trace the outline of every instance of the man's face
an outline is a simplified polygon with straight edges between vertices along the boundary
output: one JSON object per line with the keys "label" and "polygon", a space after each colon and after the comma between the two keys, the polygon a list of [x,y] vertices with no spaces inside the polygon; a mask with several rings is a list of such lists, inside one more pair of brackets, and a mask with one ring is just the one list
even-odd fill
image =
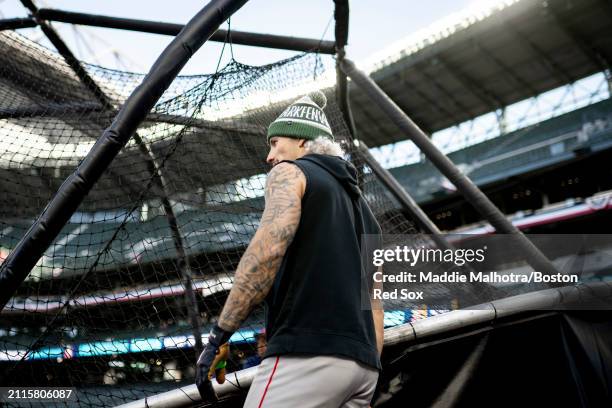
{"label": "man's face", "polygon": [[284,160],[295,160],[305,155],[305,147],[304,149],[305,140],[279,136],[270,137],[270,151],[265,161],[273,166]]}

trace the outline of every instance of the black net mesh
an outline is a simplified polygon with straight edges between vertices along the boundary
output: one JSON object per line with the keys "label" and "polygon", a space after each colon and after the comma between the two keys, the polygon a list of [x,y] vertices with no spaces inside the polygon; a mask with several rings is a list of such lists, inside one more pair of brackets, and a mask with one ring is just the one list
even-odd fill
{"label": "black net mesh", "polygon": [[[202,337],[216,320],[232,282],[233,271],[257,226],[263,206],[267,148],[264,135],[269,123],[292,101],[312,87],[313,76],[325,82],[319,75],[335,61],[311,53],[257,68],[233,61],[214,74],[177,78],[93,189],[0,315],[0,373],[2,385],[74,386],[78,388],[78,406],[106,406],[118,404],[193,382],[195,357]],[[72,173],[113,118],[118,107],[143,79],[142,75],[82,65],[102,92],[91,92],[60,56],[13,33],[1,32],[0,37],[0,231],[0,261],[8,255],[68,175]],[[335,133],[360,171],[364,194],[386,233],[417,234],[417,230],[357,155],[335,101],[332,83],[324,89],[328,97],[326,113]],[[240,369],[256,354],[255,334],[263,328],[262,310],[256,311],[233,337],[228,371]]]}

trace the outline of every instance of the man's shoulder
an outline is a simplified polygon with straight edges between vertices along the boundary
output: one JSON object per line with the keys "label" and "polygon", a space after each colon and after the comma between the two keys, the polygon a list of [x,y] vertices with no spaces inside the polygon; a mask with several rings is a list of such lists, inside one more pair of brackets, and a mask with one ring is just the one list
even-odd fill
{"label": "man's shoulder", "polygon": [[274,166],[268,174],[268,179],[272,179],[281,178],[289,181],[294,180],[298,180],[304,176],[304,172],[299,165],[292,161],[283,161]]}
{"label": "man's shoulder", "polygon": [[283,161],[274,166],[268,174],[266,185],[266,189],[279,189],[294,188],[303,196],[306,184],[306,176],[299,166],[292,162],[287,161]]}

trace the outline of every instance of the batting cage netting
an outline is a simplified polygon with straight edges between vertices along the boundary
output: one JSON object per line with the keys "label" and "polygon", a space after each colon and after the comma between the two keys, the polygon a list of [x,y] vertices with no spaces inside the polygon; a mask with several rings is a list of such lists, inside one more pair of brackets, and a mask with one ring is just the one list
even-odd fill
{"label": "batting cage netting", "polygon": [[[232,285],[233,271],[258,225],[263,205],[267,147],[265,135],[267,127],[293,99],[315,88],[324,70],[334,66],[332,58],[311,54],[302,54],[270,65],[254,67],[233,60],[213,74],[177,78],[102,177],[0,314],[0,374],[3,386],[73,386],[79,389],[77,405],[94,407],[116,405],[193,382],[195,359]],[[82,64],[99,89],[96,93],[82,82],[61,56],[9,31],[0,35],[0,184],[0,261],[6,258],[64,181],[91,149],[129,94],[144,79],[142,75]],[[358,156],[335,100],[334,85],[324,88],[328,101],[325,111],[335,134],[360,172],[362,188],[385,233],[414,234],[418,231]],[[256,351],[255,336],[264,327],[261,309],[233,336],[228,371],[239,370]]]}

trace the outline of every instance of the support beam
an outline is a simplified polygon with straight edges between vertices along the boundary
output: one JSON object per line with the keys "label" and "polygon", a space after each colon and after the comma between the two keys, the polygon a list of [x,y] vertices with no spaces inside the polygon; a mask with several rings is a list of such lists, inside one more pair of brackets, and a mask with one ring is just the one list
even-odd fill
{"label": "support beam", "polygon": [[15,18],[0,20],[0,31],[7,30],[12,30],[24,28],[32,28],[38,25],[36,21],[33,18],[29,17],[27,18]]}
{"label": "support beam", "polygon": [[[183,29],[185,25],[114,17],[72,12],[54,9],[40,8],[39,13],[40,18],[44,20],[74,24],[134,31],[164,35],[176,36]],[[335,44],[331,41],[323,41],[312,39],[245,32],[231,30],[231,40],[233,44],[299,51],[308,52],[317,52],[325,54],[335,54]],[[227,31],[219,29],[211,36],[210,41],[225,42],[227,37]]]}
{"label": "support beam", "polygon": [[[160,122],[191,127],[202,128],[210,128],[214,126],[214,122],[208,121],[201,119],[171,114],[157,113],[153,112],[146,116],[146,122]],[[233,128],[228,126],[222,129],[240,132],[244,134],[248,134],[259,137],[261,134],[262,130],[242,128]]]}
{"label": "support beam", "polygon": [[26,277],[45,251],[53,241],[85,198],[87,194],[135,132],[137,128],[190,58],[227,18],[245,4],[247,0],[213,0],[206,5],[185,27],[181,32],[166,48],[154,64],[147,75],[126,101],[110,126],[102,135],[86,157],[72,175],[68,177],[56,194],[35,222],[0,267],[0,310],[4,306]]}
{"label": "support beam", "polygon": [[[345,123],[346,123],[352,138],[357,138],[356,129],[354,120],[350,106],[349,89],[348,82],[346,76],[339,67],[341,57],[338,57],[336,64],[336,98]],[[344,54],[344,50],[342,50],[338,55]]]}
{"label": "support beam", "polygon": [[[345,56],[345,47],[348,41],[349,19],[349,4],[348,0],[334,0],[335,37],[336,51],[336,100],[344,121],[347,126],[352,140],[356,140],[357,137],[356,128],[350,105],[349,89],[347,77],[340,68],[340,62]],[[363,163],[354,162],[357,172],[357,176],[359,188],[363,189],[364,176],[364,168]]]}
{"label": "support beam", "polygon": [[201,338],[201,324],[197,302],[193,287],[192,269],[184,247],[183,239],[174,210],[170,201],[163,171],[152,151],[146,145],[136,131],[133,136],[139,149],[144,157],[148,172],[151,176],[155,184],[162,192],[161,199],[162,205],[170,228],[174,246],[177,253],[176,267],[185,289],[184,296],[185,306],[192,326],[192,330],[195,337],[195,345],[194,350],[197,358],[203,349],[203,344]]}
{"label": "support beam", "polygon": [[339,67],[340,61],[345,57],[345,49],[348,39],[349,15],[349,5],[348,0],[334,0],[335,40],[337,57],[336,70],[336,97],[340,110],[353,138],[357,137],[354,121],[350,107],[350,103],[348,82],[346,76]]}
{"label": "support beam", "polygon": [[71,114],[88,114],[97,112],[101,113],[106,110],[97,103],[68,104],[58,103],[50,103],[42,106],[14,108],[0,108],[0,119],[17,118],[30,118],[40,116],[45,116],[50,117],[64,115],[68,112]]}
{"label": "support beam", "polygon": [[[104,113],[108,111],[97,103],[68,104],[62,103],[47,103],[43,106],[20,108],[0,108],[0,119],[19,118],[31,118],[43,116],[49,117],[60,116],[65,117],[66,113],[79,115],[84,114]],[[145,122],[159,122],[192,127],[207,128],[213,127],[213,122],[207,121],[200,119],[177,115],[151,112],[147,117]],[[240,133],[245,133],[260,136],[262,132],[246,129],[239,129]]]}
{"label": "support beam", "polygon": [[521,249],[527,262],[537,271],[550,274],[558,273],[554,266],[539,249],[522,234],[501,212],[472,181],[459,171],[455,164],[434,145],[429,138],[378,86],[374,81],[365,74],[357,69],[352,61],[345,59],[341,65],[342,69],[353,82],[363,90],[388,116],[420,149],[437,168],[448,178],[483,217],[488,220],[498,233],[505,233],[514,238],[514,244]]}
{"label": "support beam", "polygon": [[83,83],[105,107],[113,107],[111,102],[97,84],[90,76],[78,60],[60,37],[56,31],[39,16],[39,10],[32,0],[21,0],[22,4],[30,11],[43,32],[77,76]]}
{"label": "support beam", "polygon": [[335,27],[335,36],[336,46],[338,49],[342,49],[346,46],[348,42],[349,26],[349,15],[350,11],[349,6],[349,0],[334,0],[334,18],[336,22]]}
{"label": "support beam", "polygon": [[507,111],[506,107],[504,107],[497,112],[496,116],[500,135],[505,135],[507,132]]}

